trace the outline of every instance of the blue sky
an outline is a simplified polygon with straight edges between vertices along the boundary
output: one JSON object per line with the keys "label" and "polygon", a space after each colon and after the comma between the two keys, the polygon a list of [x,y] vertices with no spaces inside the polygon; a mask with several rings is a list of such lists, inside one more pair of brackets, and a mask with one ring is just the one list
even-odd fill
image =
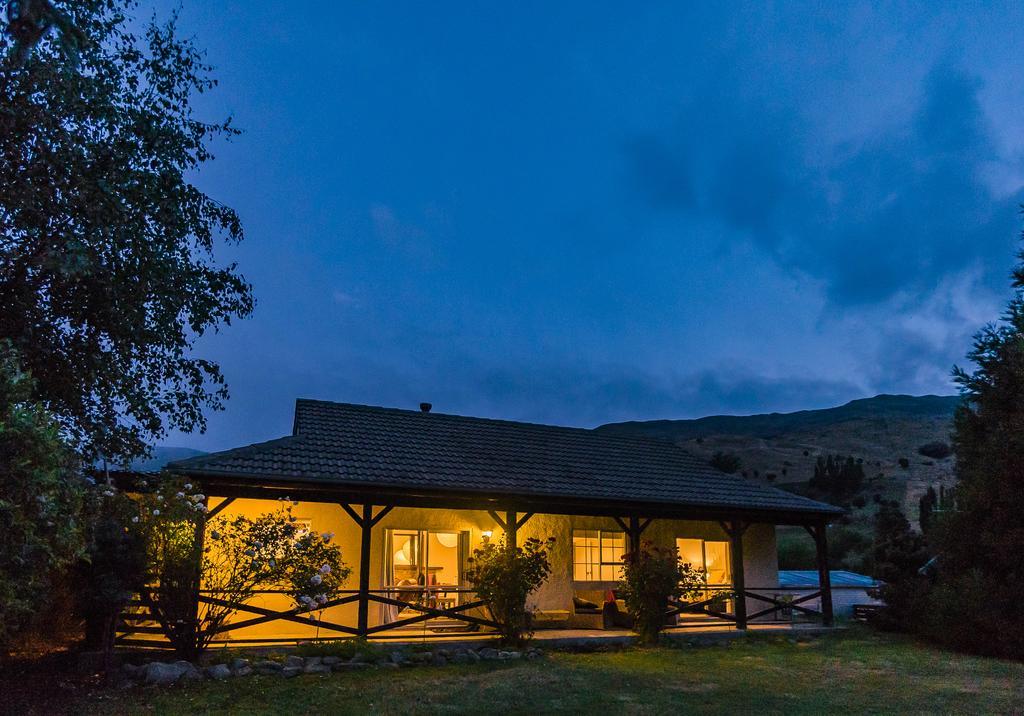
{"label": "blue sky", "polygon": [[973,331],[1000,311],[1017,247],[1024,168],[1021,6],[973,4],[934,10],[932,4],[725,4],[517,3],[474,5],[337,3],[313,11],[270,2],[186,3],[179,26],[205,48],[221,86],[196,101],[200,118],[232,116],[244,135],[216,149],[217,159],[195,179],[206,192],[238,209],[248,235],[242,246],[219,251],[223,261],[237,261],[256,289],[255,316],[201,340],[198,352],[220,361],[232,388],[227,411],[210,416],[207,435],[169,435],[165,443],[217,450],[288,433],[296,396],[406,407],[430,400],[439,411],[588,426],[610,421],[822,407],[881,392],[950,393],[950,366],[963,358]]}

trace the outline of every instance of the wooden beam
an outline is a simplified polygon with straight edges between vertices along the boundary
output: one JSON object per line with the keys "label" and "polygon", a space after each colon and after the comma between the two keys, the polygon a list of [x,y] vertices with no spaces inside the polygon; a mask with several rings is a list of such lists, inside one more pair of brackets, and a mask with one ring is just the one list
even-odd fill
{"label": "wooden beam", "polygon": [[508,549],[515,550],[517,546],[517,530],[518,526],[517,513],[513,509],[506,512],[505,520],[506,530],[506,541]]}
{"label": "wooden beam", "polygon": [[375,526],[393,509],[393,505],[389,505],[384,507],[379,511],[377,515],[372,518],[370,525],[371,527]]}
{"label": "wooden beam", "polygon": [[726,526],[725,522],[723,525],[730,537],[731,556],[733,577],[733,590],[736,594],[734,612],[737,629],[747,629],[745,578],[744,565],[743,542],[742,538],[745,528],[740,520],[734,520]]}
{"label": "wooden beam", "polygon": [[228,497],[220,502],[220,503],[206,514],[206,519],[209,520],[216,516],[234,502],[236,498],[232,497]]}
{"label": "wooden beam", "polygon": [[526,512],[523,516],[519,518],[516,524],[517,530],[522,528],[523,526],[535,513],[531,512]]}
{"label": "wooden beam", "polygon": [[362,516],[353,509],[349,504],[344,502],[339,502],[340,505],[357,525],[361,527],[363,526],[363,520]]}
{"label": "wooden beam", "polygon": [[816,527],[815,536],[817,565],[819,574],[819,588],[821,592],[821,610],[823,626],[830,627],[834,626],[834,618],[830,577],[827,536],[827,525],[823,522]]}
{"label": "wooden beam", "polygon": [[371,562],[370,558],[373,515],[373,505],[368,503],[363,505],[362,515],[359,521],[361,528],[361,539],[358,612],[357,631],[358,635],[364,637],[368,635],[369,588]]}
{"label": "wooden beam", "polygon": [[492,510],[488,510],[488,513],[491,517],[498,525],[502,530],[507,532],[507,525],[504,519],[501,518],[496,511]]}
{"label": "wooden beam", "polygon": [[630,532],[629,527],[625,521],[621,517],[617,516],[613,516],[613,518],[618,525],[622,530],[622,531],[626,533]]}

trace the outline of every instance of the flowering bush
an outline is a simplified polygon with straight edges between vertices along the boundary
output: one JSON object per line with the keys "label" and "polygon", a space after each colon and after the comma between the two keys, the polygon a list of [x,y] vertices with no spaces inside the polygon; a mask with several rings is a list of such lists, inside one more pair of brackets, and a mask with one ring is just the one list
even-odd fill
{"label": "flowering bush", "polygon": [[[260,588],[284,589],[295,601],[297,613],[321,610],[335,596],[351,572],[342,560],[340,548],[330,543],[332,535],[307,532],[292,515],[292,505],[286,498],[277,510],[254,517],[220,514],[208,520],[205,496],[189,483],[163,481],[158,490],[142,493],[138,499],[137,528],[147,537],[150,593],[153,606],[172,644],[183,657],[193,658],[206,648],[239,604],[249,601]],[[203,600],[197,604],[201,586]]]}
{"label": "flowering bush", "polygon": [[643,643],[655,644],[666,621],[669,600],[692,599],[700,595],[705,586],[705,574],[682,562],[676,550],[657,546],[648,541],[643,541],[638,549],[623,555],[623,573],[619,589],[634,620],[634,628]]}
{"label": "flowering bush", "polygon": [[552,537],[544,541],[534,538],[527,539],[522,546],[510,549],[503,536],[498,543],[489,543],[475,550],[469,561],[467,579],[481,599],[488,604],[495,620],[501,624],[500,634],[503,643],[516,645],[522,643],[530,634],[529,615],[526,604],[529,595],[543,584],[550,572],[550,565],[547,551],[555,541]]}

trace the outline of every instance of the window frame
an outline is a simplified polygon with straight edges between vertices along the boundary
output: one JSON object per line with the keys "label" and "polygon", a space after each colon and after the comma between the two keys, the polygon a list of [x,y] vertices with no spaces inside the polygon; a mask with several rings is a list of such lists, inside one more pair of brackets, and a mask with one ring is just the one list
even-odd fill
{"label": "window frame", "polygon": [[[570,563],[570,574],[572,583],[596,583],[605,584],[619,581],[623,564],[621,558],[627,551],[625,531],[620,530],[571,528],[572,552]],[[578,533],[596,533],[597,545],[586,545],[588,557],[592,552],[596,552],[597,560],[577,561],[576,556],[577,545],[575,541]],[[604,554],[606,549],[616,550],[614,542],[609,546],[605,546],[606,539],[613,540],[617,539],[621,544],[621,553],[616,561],[604,561]],[[577,579],[577,565],[585,565],[590,573],[597,576],[589,579]],[[612,571],[612,577],[608,579],[601,578],[604,567],[610,567]],[[594,537],[585,537],[590,540]]]}

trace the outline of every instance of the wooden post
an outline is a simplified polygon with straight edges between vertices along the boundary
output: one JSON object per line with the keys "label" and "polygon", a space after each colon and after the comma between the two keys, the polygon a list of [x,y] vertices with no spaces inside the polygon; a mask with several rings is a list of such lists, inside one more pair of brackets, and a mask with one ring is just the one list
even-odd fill
{"label": "wooden post", "polygon": [[507,548],[514,551],[517,546],[517,531],[518,527],[517,520],[517,512],[513,510],[506,512],[505,522],[506,528],[506,544]]}
{"label": "wooden post", "polygon": [[747,619],[743,549],[743,533],[746,527],[739,519],[728,524],[727,531],[730,538],[731,556],[733,579],[733,589],[736,594],[734,612],[737,629],[747,629]]}
{"label": "wooden post", "polygon": [[357,627],[358,635],[365,638],[368,633],[368,622],[371,550],[371,533],[373,522],[373,504],[364,504],[359,524],[361,529],[361,542],[358,603],[358,620]]}
{"label": "wooden post", "polygon": [[641,539],[641,529],[639,519],[637,516],[630,516],[628,525],[629,541],[630,541],[629,548],[630,552],[636,552],[640,549]]}
{"label": "wooden post", "polygon": [[[200,594],[202,586],[202,567],[205,542],[206,510],[199,517],[194,529],[194,568],[192,588],[193,593],[190,608],[190,619],[186,627],[189,643],[187,659],[192,659],[198,656],[200,652],[199,646],[200,632]],[[204,506],[208,507],[209,499],[205,498],[203,502]]]}
{"label": "wooden post", "polygon": [[826,524],[822,522],[817,525],[814,532],[819,580],[819,586],[821,594],[821,609],[823,625],[831,628],[834,624],[834,618],[830,577]]}

